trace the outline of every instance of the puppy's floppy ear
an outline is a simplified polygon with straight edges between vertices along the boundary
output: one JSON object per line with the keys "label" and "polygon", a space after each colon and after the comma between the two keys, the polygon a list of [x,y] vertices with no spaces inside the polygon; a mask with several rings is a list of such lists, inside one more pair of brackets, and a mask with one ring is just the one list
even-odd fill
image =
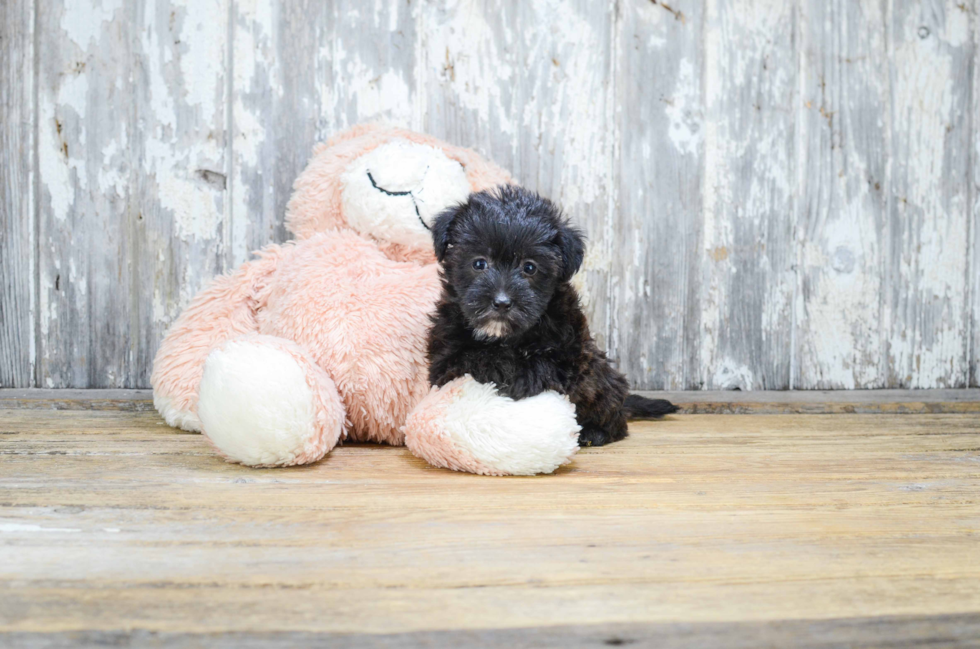
{"label": "puppy's floppy ear", "polygon": [[568,221],[563,219],[559,224],[555,242],[561,254],[563,267],[559,278],[561,282],[568,281],[577,272],[583,263],[585,248],[583,235],[579,229],[571,225]]}
{"label": "puppy's floppy ear", "polygon": [[452,244],[452,232],[454,223],[456,219],[466,208],[466,204],[459,204],[446,209],[438,215],[431,228],[433,238],[435,254],[439,262],[443,262],[449,248]]}

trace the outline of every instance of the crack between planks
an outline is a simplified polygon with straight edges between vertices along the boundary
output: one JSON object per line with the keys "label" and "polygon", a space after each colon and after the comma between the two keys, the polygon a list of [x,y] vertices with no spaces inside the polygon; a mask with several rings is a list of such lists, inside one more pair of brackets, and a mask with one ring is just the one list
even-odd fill
{"label": "crack between planks", "polygon": [[805,152],[806,116],[804,104],[805,82],[803,22],[802,0],[794,3],[794,16],[793,20],[796,73],[796,117],[794,163],[796,167],[796,189],[793,201],[793,231],[792,242],[794,258],[793,271],[794,278],[790,326],[790,365],[788,389],[793,391],[797,387],[800,357],[798,330],[802,296],[802,256],[803,240],[800,234],[801,213],[805,195],[805,173],[803,158]]}
{"label": "crack between planks", "polygon": [[32,275],[29,286],[31,294],[32,306],[31,310],[32,328],[30,381],[34,387],[41,388],[41,367],[42,349],[40,301],[40,225],[41,221],[40,204],[39,132],[39,88],[40,84],[39,21],[40,13],[39,0],[34,0],[32,8],[31,42],[32,46],[32,106],[31,153],[32,157],[31,166],[30,210],[32,221],[32,240],[30,247],[32,256]]}
{"label": "crack between planks", "polygon": [[977,369],[978,364],[976,343],[979,332],[977,330],[977,308],[980,289],[980,274],[977,262],[977,236],[976,183],[975,174],[977,154],[974,113],[976,109],[976,78],[978,49],[977,38],[977,19],[974,12],[970,17],[970,41],[972,49],[968,71],[969,79],[969,108],[967,119],[968,146],[967,167],[967,195],[966,226],[967,230],[966,293],[966,343],[965,350],[966,358],[965,385],[968,388],[979,384]]}
{"label": "crack between planks", "polygon": [[[702,8],[698,48],[701,50],[699,99],[704,125],[708,122],[709,107],[707,102],[708,94],[708,54],[704,52],[708,39],[710,9],[706,3]],[[698,188],[699,206],[699,220],[696,250],[700,251],[704,245],[706,225],[709,217],[706,206],[706,185],[705,180],[708,168],[707,154],[708,150],[708,137],[706,133],[701,139],[698,152],[699,160],[698,166],[699,184]],[[696,375],[694,383],[684,381],[684,389],[705,390],[716,386],[709,385],[710,379],[708,368],[710,364],[706,358],[704,346],[701,341],[705,336],[703,308],[699,309],[696,363]],[[710,281],[704,281],[705,271],[703,264],[699,262],[697,268],[700,279],[696,294],[701,305],[706,302],[705,285],[710,285]]]}

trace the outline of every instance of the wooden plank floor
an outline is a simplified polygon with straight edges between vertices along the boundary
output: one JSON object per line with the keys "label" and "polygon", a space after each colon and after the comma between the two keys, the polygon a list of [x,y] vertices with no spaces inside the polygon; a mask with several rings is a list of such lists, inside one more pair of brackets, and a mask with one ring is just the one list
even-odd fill
{"label": "wooden plank floor", "polygon": [[0,409],[0,633],[0,645],[49,646],[94,643],[178,646],[195,637],[217,646],[310,645],[318,638],[332,638],[332,646],[609,646],[623,644],[744,646],[793,644],[815,646],[931,642],[930,646],[966,646],[980,641],[980,418],[977,414],[679,415],[664,422],[636,424],[628,441],[583,452],[557,475],[533,478],[487,478],[433,469],[401,449],[356,444],[339,448],[317,465],[283,470],[251,470],[217,460],[200,436],[170,429],[152,411]]}

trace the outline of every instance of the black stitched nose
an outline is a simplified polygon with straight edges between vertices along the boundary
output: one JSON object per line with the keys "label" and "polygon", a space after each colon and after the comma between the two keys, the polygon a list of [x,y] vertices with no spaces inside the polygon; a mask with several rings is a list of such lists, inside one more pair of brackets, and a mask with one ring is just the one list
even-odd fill
{"label": "black stitched nose", "polygon": [[510,308],[512,303],[510,297],[505,294],[501,293],[494,297],[492,304],[495,310],[500,311],[506,311]]}

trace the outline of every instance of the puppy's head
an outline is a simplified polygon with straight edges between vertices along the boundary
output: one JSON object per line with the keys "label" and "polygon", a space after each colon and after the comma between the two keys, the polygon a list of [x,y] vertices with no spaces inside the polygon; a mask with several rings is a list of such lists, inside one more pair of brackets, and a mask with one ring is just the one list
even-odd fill
{"label": "puppy's head", "polygon": [[466,202],[442,213],[432,227],[436,256],[443,266],[445,284],[450,298],[458,304],[469,326],[477,337],[486,339],[499,338],[520,334],[536,324],[547,307],[557,287],[571,278],[583,262],[584,246],[582,234],[567,222],[553,203],[528,190],[513,186],[503,186],[496,189],[472,194]]}

